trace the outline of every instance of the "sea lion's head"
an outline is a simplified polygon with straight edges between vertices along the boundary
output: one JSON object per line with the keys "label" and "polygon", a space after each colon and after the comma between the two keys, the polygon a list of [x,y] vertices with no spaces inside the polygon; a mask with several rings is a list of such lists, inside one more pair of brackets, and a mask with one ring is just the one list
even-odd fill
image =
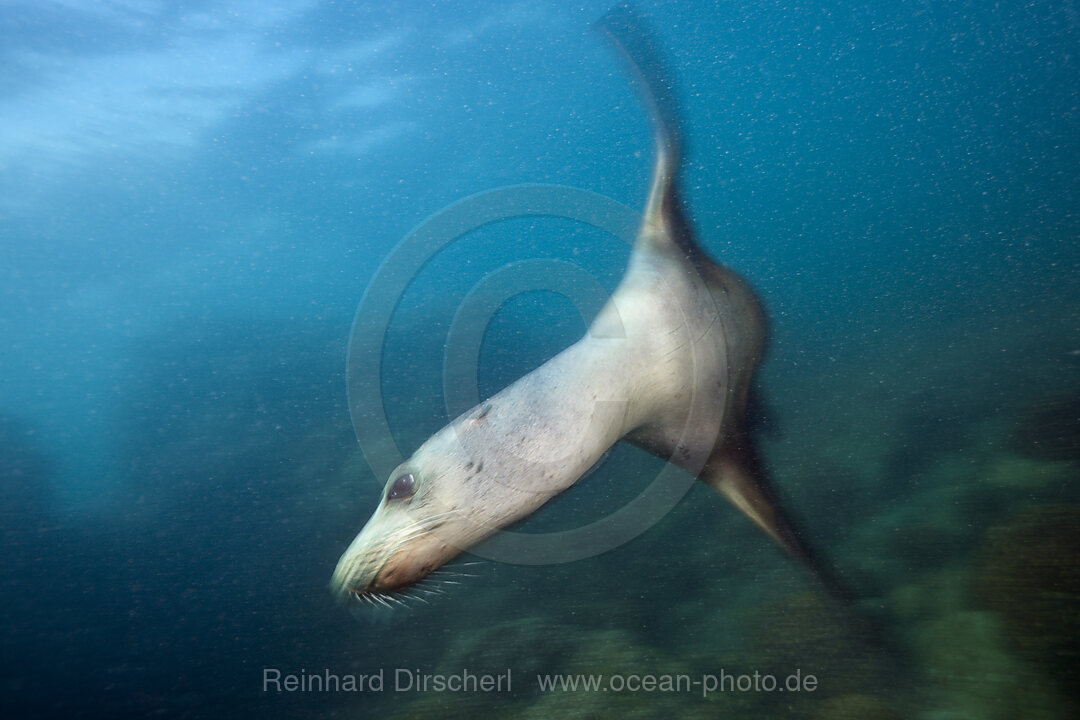
{"label": "sea lion's head", "polygon": [[477,419],[468,415],[434,435],[417,450],[415,454],[391,473],[376,510],[339,560],[331,582],[332,590],[343,600],[389,594],[408,588],[460,553],[537,506],[540,502],[521,496],[521,491],[499,480],[498,461],[486,463],[477,454],[467,452],[461,442]]}

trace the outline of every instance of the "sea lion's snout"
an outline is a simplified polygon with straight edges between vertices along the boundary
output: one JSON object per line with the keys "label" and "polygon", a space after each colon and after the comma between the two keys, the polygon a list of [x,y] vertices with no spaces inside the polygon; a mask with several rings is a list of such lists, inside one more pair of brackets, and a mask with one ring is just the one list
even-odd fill
{"label": "sea lion's snout", "polygon": [[379,552],[377,547],[359,546],[355,541],[340,559],[331,582],[332,591],[340,600],[345,601],[366,595],[390,594],[402,590],[419,582],[440,564],[439,553],[430,551],[427,543],[420,541],[411,542],[409,547],[389,555]]}
{"label": "sea lion's snout", "polygon": [[405,510],[400,503],[400,496],[408,496],[415,481],[412,475],[403,475],[392,481],[382,504],[340,558],[331,581],[331,590],[342,601],[398,592],[418,583],[433,571],[458,554],[460,550],[444,540],[445,531],[442,518]]}
{"label": "sea lion's snout", "polygon": [[377,548],[351,546],[340,559],[331,583],[334,592],[342,601],[366,595],[390,594],[407,588],[419,582],[445,561],[439,546],[446,547],[441,543],[433,543],[420,540],[411,542],[409,546],[387,556],[378,552]]}

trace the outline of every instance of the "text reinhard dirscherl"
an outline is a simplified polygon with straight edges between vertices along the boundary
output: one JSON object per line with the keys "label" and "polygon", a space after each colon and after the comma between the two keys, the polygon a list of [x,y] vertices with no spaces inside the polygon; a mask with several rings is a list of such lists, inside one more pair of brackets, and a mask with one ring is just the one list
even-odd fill
{"label": "text reinhard dirscherl", "polygon": [[263,668],[263,692],[312,693],[328,692],[379,693],[386,691],[397,692],[511,692],[512,673],[510,668],[501,673],[477,673],[464,669],[456,673],[425,673],[419,670],[395,667],[389,674],[384,667],[370,674],[336,674],[327,669],[320,672],[309,672],[303,669],[293,673],[283,673],[279,668]]}
{"label": "text reinhard dirscherl", "polygon": [[[815,675],[797,670],[785,676],[757,672],[737,674],[721,669],[718,674],[706,673],[701,675],[636,673],[614,674],[535,674],[536,689],[543,693],[558,692],[671,693],[700,693],[702,697],[725,692],[813,692],[818,689],[818,680]],[[263,668],[262,692],[294,693],[470,692],[507,693],[512,691],[513,673],[511,667],[499,673],[489,672],[479,673],[466,669],[453,673],[428,673],[408,668],[380,669],[368,674],[336,674],[327,669],[320,672],[310,672],[302,668],[297,672],[286,673],[277,668]]]}

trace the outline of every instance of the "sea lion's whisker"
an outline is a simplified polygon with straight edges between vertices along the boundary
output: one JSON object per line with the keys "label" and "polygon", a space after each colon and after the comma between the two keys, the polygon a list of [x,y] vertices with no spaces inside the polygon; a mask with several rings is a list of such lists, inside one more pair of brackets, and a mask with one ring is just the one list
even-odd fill
{"label": "sea lion's whisker", "polygon": [[459,508],[454,508],[447,510],[431,515],[427,517],[428,520],[441,518],[449,516],[463,514],[463,510]]}
{"label": "sea lion's whisker", "polygon": [[429,576],[413,586],[414,589],[429,594],[433,594],[446,595],[445,591],[440,586],[438,582]]}
{"label": "sea lion's whisker", "polygon": [[432,527],[416,526],[409,526],[404,529],[399,537],[395,538],[395,543],[392,552],[396,552],[404,544],[412,540],[425,535],[431,531]]}
{"label": "sea lion's whisker", "polygon": [[463,514],[463,511],[459,509],[454,509],[436,513],[414,521],[414,525],[428,525],[437,523],[450,516]]}
{"label": "sea lion's whisker", "polygon": [[448,577],[472,577],[465,574],[453,573],[449,572],[444,568],[439,568],[429,574],[418,584],[413,586],[422,590],[429,589],[441,595],[448,595],[450,588],[447,586],[459,586],[465,584],[458,580],[450,579]]}
{"label": "sea lion's whisker", "polygon": [[445,518],[457,514],[461,514],[461,510],[453,510],[440,513],[415,521],[404,528],[403,532],[425,534],[429,532],[445,522]]}
{"label": "sea lion's whisker", "polygon": [[431,604],[421,596],[403,591],[400,593],[411,600],[416,600],[425,604]]}
{"label": "sea lion's whisker", "polygon": [[409,529],[403,536],[402,536],[397,539],[394,550],[400,549],[401,545],[423,535],[427,534],[426,530],[422,528]]}
{"label": "sea lion's whisker", "polygon": [[477,575],[455,571],[444,566],[436,569],[430,573],[428,577],[435,576],[441,578],[449,576],[450,577],[478,577]]}

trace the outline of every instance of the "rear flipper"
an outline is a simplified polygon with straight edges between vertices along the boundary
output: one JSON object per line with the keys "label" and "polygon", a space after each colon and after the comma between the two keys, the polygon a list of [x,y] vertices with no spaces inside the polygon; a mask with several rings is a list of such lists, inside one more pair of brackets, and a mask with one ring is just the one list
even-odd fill
{"label": "rear flipper", "polygon": [[804,565],[827,594],[838,602],[840,611],[861,641],[886,653],[897,665],[897,670],[905,668],[906,655],[903,645],[895,635],[896,629],[879,593],[860,585],[859,591],[835,571],[834,566],[818,554],[784,512],[762,470],[751,442],[745,439],[712,456],[698,478],[722,494],[769,536],[788,554]]}
{"label": "rear flipper", "polygon": [[857,597],[844,580],[837,575],[829,563],[824,562],[785,513],[775,494],[766,479],[751,443],[744,439],[710,458],[698,478],[724,496],[780,546],[784,551],[807,567],[815,578],[829,594],[845,605],[852,605]]}

